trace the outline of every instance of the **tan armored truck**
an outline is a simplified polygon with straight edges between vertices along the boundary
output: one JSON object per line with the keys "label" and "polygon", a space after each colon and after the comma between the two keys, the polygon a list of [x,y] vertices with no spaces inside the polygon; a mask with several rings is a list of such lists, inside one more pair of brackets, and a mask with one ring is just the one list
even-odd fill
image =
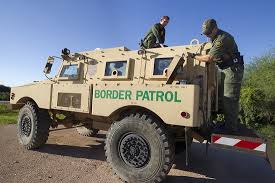
{"label": "tan armored truck", "polygon": [[[107,160],[115,173],[123,180],[127,182],[160,182],[165,179],[173,163],[175,152],[175,148],[186,149],[186,159],[188,163],[189,148],[194,138],[201,142],[206,139],[210,140],[211,134],[207,132],[211,125],[211,114],[218,111],[219,96],[218,77],[218,70],[214,63],[206,64],[190,58],[189,53],[206,54],[211,47],[210,43],[132,51],[124,47],[96,50],[70,54],[69,49],[64,49],[60,57],[50,56],[44,70],[46,77],[50,72],[55,59],[60,59],[62,63],[58,72],[55,76],[46,80],[12,88],[10,101],[14,109],[20,109],[18,120],[18,135],[20,143],[27,149],[36,149],[47,142],[50,127],[57,127],[59,123],[66,126],[83,125],[77,128],[80,134],[90,136],[94,135],[100,130],[108,131],[106,136],[105,147]],[[212,134],[211,143],[223,146],[227,145],[222,143],[221,138],[237,138],[220,134]],[[266,153],[266,143],[261,139],[257,138],[258,143],[263,146],[258,153]],[[238,138],[249,142],[256,141],[246,139]]]}

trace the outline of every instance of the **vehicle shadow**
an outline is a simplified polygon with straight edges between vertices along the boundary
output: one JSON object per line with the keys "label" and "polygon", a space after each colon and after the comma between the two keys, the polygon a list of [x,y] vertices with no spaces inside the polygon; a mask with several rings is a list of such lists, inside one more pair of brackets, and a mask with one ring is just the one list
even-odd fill
{"label": "vehicle shadow", "polygon": [[[185,152],[176,155],[174,165],[165,182],[170,183],[186,182],[199,183],[203,182],[206,183],[214,182],[231,183],[245,182],[254,183],[263,182],[267,183],[271,182],[275,182],[275,174],[271,169],[268,164],[263,158],[253,155],[230,150],[224,150],[213,147],[209,147],[208,156],[205,156],[205,144],[193,143],[190,152],[190,157],[189,166],[185,166]],[[92,142],[83,147],[68,145],[46,144],[37,151],[44,153],[81,158],[98,160],[102,161],[106,161],[104,146],[105,134],[99,134],[91,139]]]}
{"label": "vehicle shadow", "polygon": [[[211,180],[203,178],[199,178],[184,176],[177,176],[175,175],[171,176],[169,175],[165,181],[165,183],[209,183],[214,181],[212,180]],[[214,182],[216,182],[215,179]]]}
{"label": "vehicle shadow", "polygon": [[90,143],[84,146],[76,146],[72,145],[56,144],[48,143],[43,146],[37,150],[36,151],[43,153],[59,155],[64,156],[68,156],[76,158],[94,159],[95,160],[105,161],[106,160],[104,148],[104,141],[107,135],[103,134],[98,134],[93,137],[84,137],[87,138],[92,138]]}
{"label": "vehicle shadow", "polygon": [[99,144],[101,145],[89,145],[89,147],[80,147],[67,145],[49,144],[45,144],[44,146],[37,150],[38,152],[52,154],[64,156],[68,156],[77,158],[81,158],[98,160],[105,161],[106,159],[104,149],[104,143]]}
{"label": "vehicle shadow", "polygon": [[247,182],[251,183],[266,182],[275,182],[275,173],[271,169],[269,165],[263,158],[250,154],[240,152],[232,150],[226,150],[214,147],[210,147],[208,151],[208,155],[206,158],[205,148],[205,144],[193,143],[191,148],[189,166],[185,166],[185,154],[184,152],[177,155],[175,161],[175,165],[172,171],[175,170],[180,170],[185,172],[183,174],[191,175],[196,174],[196,177],[203,177],[198,179],[183,175],[183,176],[168,176],[167,182],[195,182],[193,183],[207,182],[238,183],[242,183]]}

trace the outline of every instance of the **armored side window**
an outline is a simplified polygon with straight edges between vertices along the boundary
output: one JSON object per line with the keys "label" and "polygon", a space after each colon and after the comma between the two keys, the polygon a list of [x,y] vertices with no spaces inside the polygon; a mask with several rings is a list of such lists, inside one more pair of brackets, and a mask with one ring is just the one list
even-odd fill
{"label": "armored side window", "polygon": [[105,72],[104,76],[126,76],[127,62],[128,61],[112,61],[110,62],[106,62]]}
{"label": "armored side window", "polygon": [[154,64],[153,76],[154,75],[163,75],[164,70],[169,67],[170,64],[173,58],[174,57],[170,57],[168,58],[156,58]]}
{"label": "armored side window", "polygon": [[60,92],[59,94],[58,92],[58,97],[57,106],[63,107],[80,108],[81,108],[81,93],[66,93]]}
{"label": "armored side window", "polygon": [[76,64],[71,64],[73,65],[64,65],[61,71],[60,77],[63,78],[74,79],[78,79],[79,73],[79,68],[78,66],[80,65]]}

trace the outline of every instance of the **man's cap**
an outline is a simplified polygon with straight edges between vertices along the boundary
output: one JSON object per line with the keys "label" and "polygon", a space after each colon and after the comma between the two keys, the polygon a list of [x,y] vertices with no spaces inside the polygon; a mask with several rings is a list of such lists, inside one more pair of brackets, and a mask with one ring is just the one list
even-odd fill
{"label": "man's cap", "polygon": [[215,20],[213,19],[208,19],[204,21],[202,27],[202,34],[207,35],[209,35],[213,30],[213,29],[217,27],[217,24]]}

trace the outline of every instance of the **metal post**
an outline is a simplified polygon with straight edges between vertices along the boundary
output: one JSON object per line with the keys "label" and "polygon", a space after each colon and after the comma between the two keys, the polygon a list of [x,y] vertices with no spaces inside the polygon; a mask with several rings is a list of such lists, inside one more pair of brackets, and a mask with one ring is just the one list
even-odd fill
{"label": "metal post", "polygon": [[208,155],[208,151],[209,145],[209,141],[207,140],[206,145],[206,149],[205,153],[206,151],[206,156],[205,157],[207,161]]}
{"label": "metal post", "polygon": [[186,127],[185,128],[185,143],[186,149],[185,150],[186,154],[185,152],[186,156],[186,166],[188,166],[189,160],[189,155],[188,157],[189,150],[188,146],[188,142],[187,138],[188,140],[188,136],[187,132],[188,134],[188,129],[190,128]]}

